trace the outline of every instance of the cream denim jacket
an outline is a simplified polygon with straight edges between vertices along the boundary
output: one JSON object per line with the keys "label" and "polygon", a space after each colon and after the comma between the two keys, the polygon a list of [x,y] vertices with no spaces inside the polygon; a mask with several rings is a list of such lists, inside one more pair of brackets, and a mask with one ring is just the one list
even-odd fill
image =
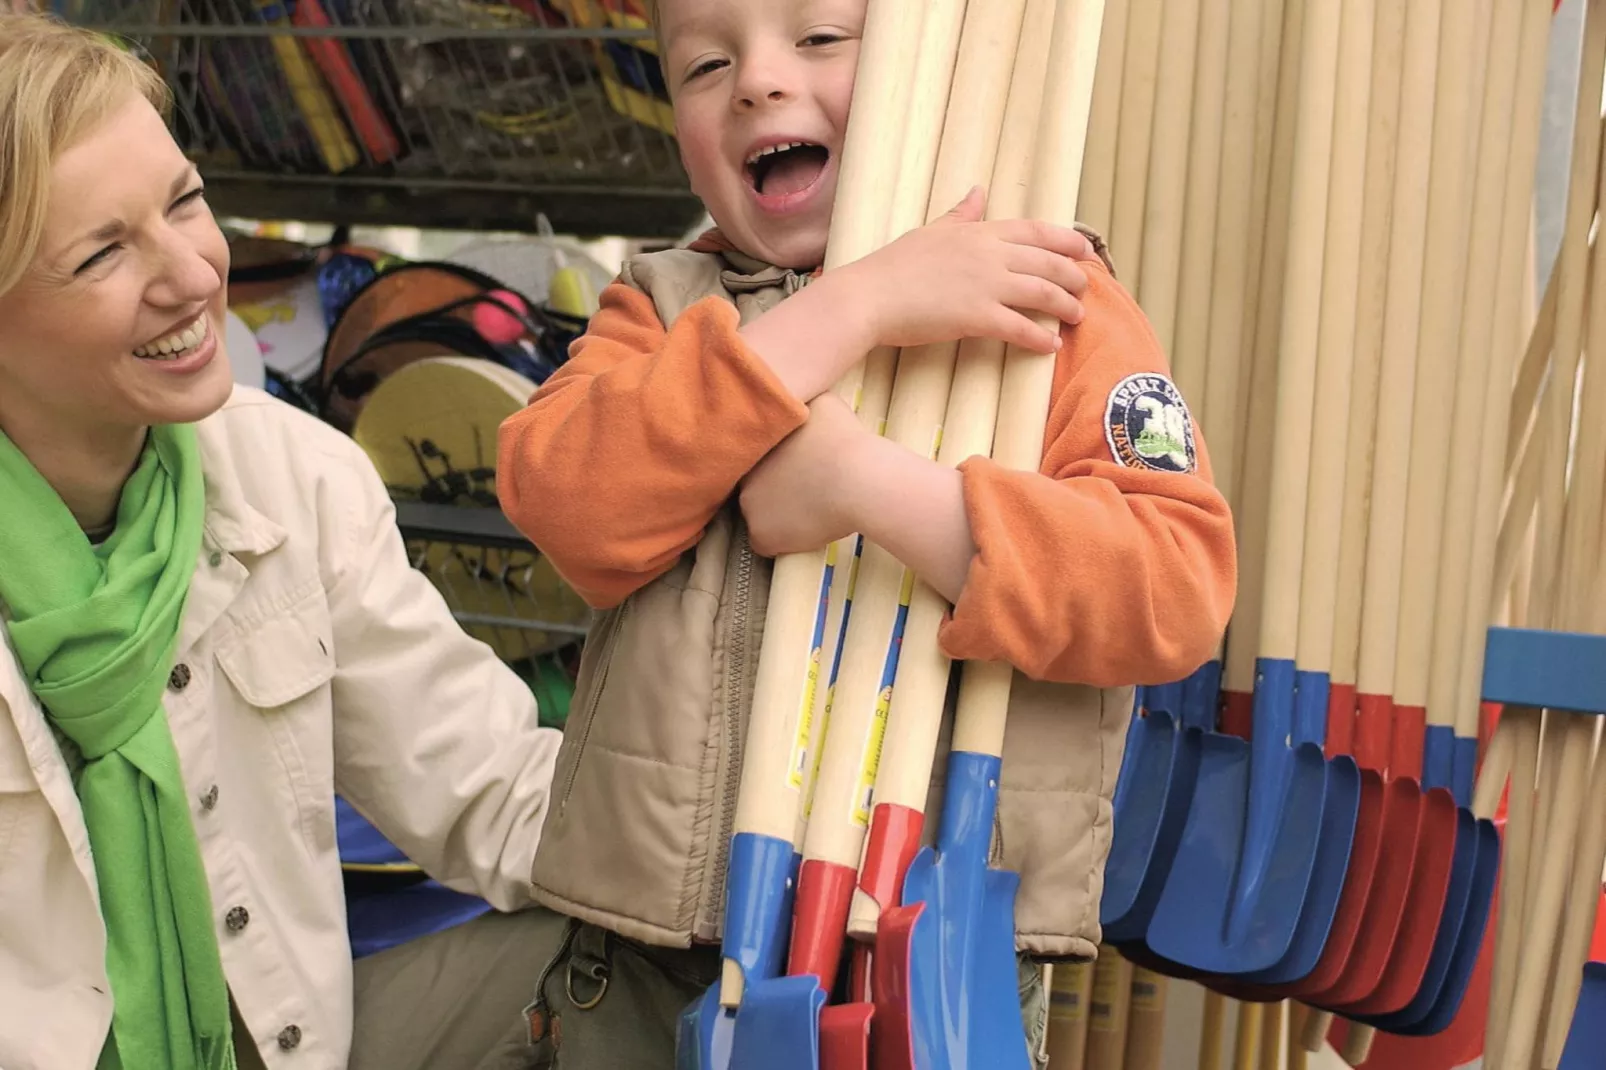
{"label": "cream denim jacket", "polygon": [[[346,1066],[352,1022],[352,972],[335,830],[334,799],[337,790],[408,855],[445,884],[510,910],[529,904],[529,871],[546,814],[559,733],[539,727],[531,692],[488,648],[463,634],[427,578],[409,567],[387,493],[359,447],[338,432],[258,391],[241,388],[221,411],[198,425],[207,495],[204,539],[164,707],[181,760],[210,885],[218,939],[233,998],[269,1068],[340,1070]],[[111,1021],[102,920],[86,832],[65,756],[8,647],[0,655],[0,1070],[92,1070]]]}

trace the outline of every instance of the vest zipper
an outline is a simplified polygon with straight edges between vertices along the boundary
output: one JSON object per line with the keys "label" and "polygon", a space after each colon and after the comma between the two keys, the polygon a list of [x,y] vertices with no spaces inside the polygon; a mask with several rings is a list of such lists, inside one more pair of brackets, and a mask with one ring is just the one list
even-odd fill
{"label": "vest zipper", "polygon": [[748,645],[748,622],[754,563],[754,556],[745,524],[738,523],[738,553],[735,593],[733,597],[726,672],[725,745],[730,756],[725,781],[721,788],[719,822],[716,826],[718,838],[713,848],[715,862],[712,874],[712,918],[723,918],[729,857],[729,843],[739,791],[742,769],[744,726],[742,709]]}
{"label": "vest zipper", "polygon": [[558,807],[560,813],[565,810],[572,793],[600,699],[605,688],[612,659],[612,648],[631,605],[630,600],[626,600],[612,620],[599,658],[600,666],[584,709],[584,715],[574,752],[574,760],[568,773]]}

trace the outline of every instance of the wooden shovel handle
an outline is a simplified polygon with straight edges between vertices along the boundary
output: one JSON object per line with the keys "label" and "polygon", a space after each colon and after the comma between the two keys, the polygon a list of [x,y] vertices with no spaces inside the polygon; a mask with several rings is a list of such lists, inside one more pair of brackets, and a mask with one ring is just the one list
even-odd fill
{"label": "wooden shovel handle", "polygon": [[[775,562],[744,759],[733,831],[788,839],[796,835],[804,768],[799,736],[808,706],[808,676],[821,668],[813,643],[814,623],[824,572],[824,551],[782,557]],[[890,198],[901,161],[901,131],[906,124],[913,59],[912,39],[925,5],[921,0],[873,0],[868,9],[855,85],[856,100],[847,129],[826,256],[826,270],[856,260],[884,244]],[[836,388],[843,397],[856,401],[862,390],[866,371],[862,363],[846,375]]]}
{"label": "wooden shovel handle", "polygon": [[[946,695],[949,663],[937,647],[936,632],[949,607],[928,585],[918,584],[912,594],[889,721],[895,728],[882,754],[873,792],[877,804],[891,804],[923,812]],[[990,80],[1008,90],[998,118],[990,120],[994,127],[991,149],[968,148],[957,160],[983,150],[991,172],[988,218],[1019,218],[1027,212],[1026,198],[1048,64],[1056,0],[1030,0],[1017,10],[1019,33],[994,45],[1003,57],[977,56],[978,80]],[[966,339],[958,345],[958,356],[945,389],[938,461],[954,467],[969,457],[991,453],[1003,374],[1004,344],[990,339]],[[872,902],[856,902],[851,927],[862,936],[873,929]],[[984,5],[976,5],[996,34],[1000,15]],[[968,25],[961,46],[961,63],[965,63],[971,31]],[[949,149],[946,144],[939,171],[944,173]],[[903,391],[903,373],[900,369],[899,390]],[[898,431],[889,423],[889,436]]]}
{"label": "wooden shovel handle", "polygon": [[[1045,103],[1036,144],[1028,211],[1029,217],[1068,225],[1074,217],[1104,4],[1102,0],[1061,0],[1056,10],[1043,95]],[[1034,472],[1040,466],[1053,380],[1055,354],[1030,353],[1011,345],[1006,356],[992,456],[1001,466]],[[1013,671],[1004,663],[969,662],[962,677],[953,748],[971,753],[1000,755]]]}

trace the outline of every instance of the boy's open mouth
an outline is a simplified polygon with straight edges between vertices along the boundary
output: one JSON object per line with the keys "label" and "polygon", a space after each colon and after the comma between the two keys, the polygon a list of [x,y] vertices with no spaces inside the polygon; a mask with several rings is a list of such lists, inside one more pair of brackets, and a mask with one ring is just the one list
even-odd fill
{"label": "boy's open mouth", "polygon": [[745,166],[750,182],[757,193],[767,196],[786,196],[806,190],[819,179],[829,160],[829,150],[822,145],[801,141],[793,141],[758,150],[747,159]]}

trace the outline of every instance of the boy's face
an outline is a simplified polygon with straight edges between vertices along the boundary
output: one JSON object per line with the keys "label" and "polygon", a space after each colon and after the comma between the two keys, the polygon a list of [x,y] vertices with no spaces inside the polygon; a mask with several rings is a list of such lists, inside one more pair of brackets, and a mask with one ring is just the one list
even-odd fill
{"label": "boy's face", "polygon": [[658,19],[667,50],[663,67],[673,98],[681,154],[693,188],[725,235],[742,251],[783,267],[813,269],[823,260],[865,14],[866,0],[659,0]]}

